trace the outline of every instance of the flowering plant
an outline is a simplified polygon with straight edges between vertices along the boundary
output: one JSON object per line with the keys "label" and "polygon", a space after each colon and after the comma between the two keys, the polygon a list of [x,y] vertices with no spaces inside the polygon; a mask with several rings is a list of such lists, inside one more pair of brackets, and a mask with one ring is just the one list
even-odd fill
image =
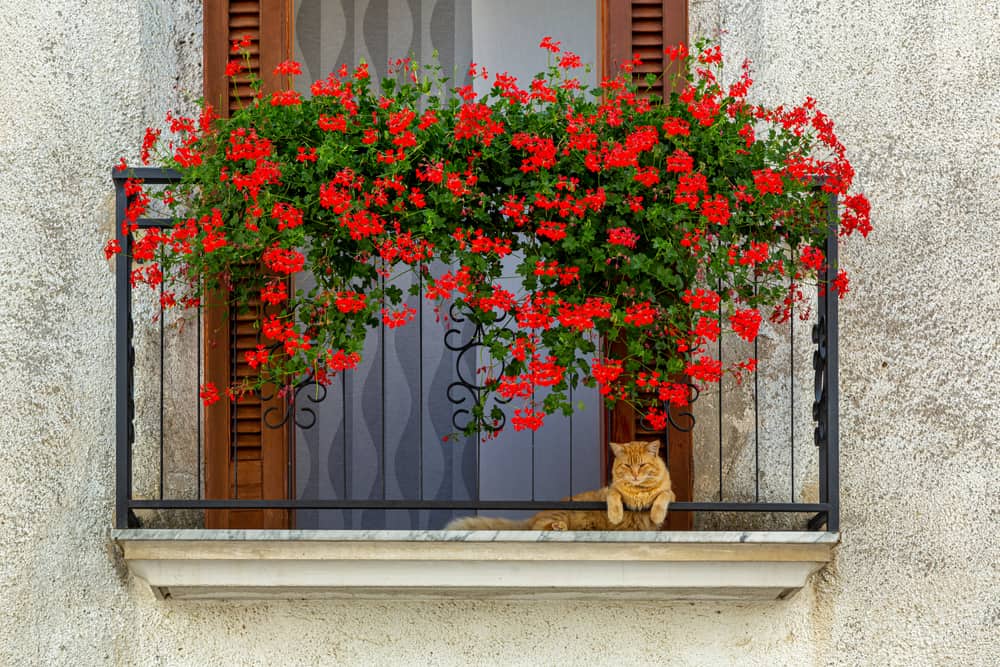
{"label": "flowering plant", "polygon": [[[449,89],[438,68],[400,59],[376,87],[364,63],[313,83],[308,100],[289,85],[301,67],[290,60],[277,68],[290,87],[265,96],[255,81],[253,102],[223,120],[205,103],[199,119],[167,115],[173,139],[161,141],[160,130],[147,130],[141,157],[178,170],[183,180],[170,191],[150,194],[136,178],[126,184],[131,197],[122,234],[134,234],[132,280],[162,289],[163,306],[197,306],[211,290],[231,290],[237,304],[264,303],[257,322],[266,342],[246,356],[261,377],[242,386],[201,388],[205,402],[219,400],[221,389],[232,398],[268,382],[287,387],[307,377],[321,383],[358,364],[366,335],[373,326],[400,327],[414,319],[417,312],[391,278],[409,270],[419,276],[409,292],[440,303],[455,299],[483,332],[489,358],[479,373],[485,388],[467,430],[491,433],[501,421],[500,407],[487,408],[490,395],[516,401],[512,427],[538,429],[547,413],[572,411],[568,389],[579,382],[598,386],[607,400],[633,403],[655,427],[666,425],[665,405],[688,402],[686,379],[710,383],[755,368],[754,358],[726,367],[706,351],[727,322],[738,337],[753,341],[763,318],[785,321],[805,282],[824,269],[829,195],[842,196],[837,222],[842,236],[870,231],[868,201],[848,193],[854,173],[830,121],[811,100],[792,108],[766,108],[746,101],[752,81],[748,62],[731,85],[723,84],[721,48],[702,42],[691,55],[682,44],[665,51],[683,73],[667,100],[649,99],[632,80],[638,56],[592,91],[576,77],[581,59],[546,37],[550,66],[523,87],[508,74],[495,75],[490,92],[480,98],[471,85]],[[171,230],[138,232],[136,222],[155,196],[173,208],[177,221]],[[238,77],[249,66],[249,40],[234,43],[228,75]],[[511,292],[500,283],[511,262],[512,257],[523,293]],[[316,278],[315,289],[295,289],[289,277],[306,269]],[[843,296],[849,283],[841,270],[829,286]],[[487,70],[472,63],[469,74],[487,79]],[[551,388],[542,402],[533,400],[536,387]],[[114,239],[105,249],[109,257],[122,249]]]}

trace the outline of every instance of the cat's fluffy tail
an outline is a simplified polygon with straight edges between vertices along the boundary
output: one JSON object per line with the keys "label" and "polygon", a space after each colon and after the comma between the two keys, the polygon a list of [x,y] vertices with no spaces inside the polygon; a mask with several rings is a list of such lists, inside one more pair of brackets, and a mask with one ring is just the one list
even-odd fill
{"label": "cat's fluffy tail", "polygon": [[473,516],[468,516],[452,520],[445,526],[445,530],[528,530],[533,519],[518,520],[514,520],[497,517]]}

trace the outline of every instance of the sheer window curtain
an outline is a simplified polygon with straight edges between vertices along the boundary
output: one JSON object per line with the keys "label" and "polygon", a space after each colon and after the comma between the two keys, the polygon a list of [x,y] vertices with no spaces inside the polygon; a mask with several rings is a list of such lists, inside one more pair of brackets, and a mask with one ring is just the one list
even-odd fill
{"label": "sheer window curtain", "polygon": [[[445,500],[478,498],[485,500],[551,500],[600,486],[600,403],[595,391],[579,388],[573,398],[587,407],[571,417],[552,417],[538,433],[506,431],[500,438],[483,444],[472,438],[442,440],[453,431],[454,411],[472,403],[468,393],[452,385],[461,378],[472,379],[477,362],[475,349],[463,354],[447,348],[445,335],[454,348],[469,341],[473,331],[460,323],[437,321],[431,302],[410,296],[408,304],[419,310],[418,320],[398,330],[374,330],[369,337],[361,367],[338,378],[323,395],[305,389],[297,400],[297,422],[310,428],[296,427],[296,485],[299,498]],[[467,72],[470,61],[479,63],[491,71],[508,71],[526,86],[531,75],[546,67],[546,53],[536,47],[547,30],[586,61],[597,64],[597,2],[498,0],[297,0],[295,7],[295,58],[303,64],[302,93],[308,93],[308,84],[345,64],[352,67],[364,58],[374,78],[386,75],[388,61],[413,55],[421,62],[432,62],[435,51],[445,73],[453,72],[458,85],[473,83]],[[438,529],[454,516],[453,511],[330,511],[302,510],[295,517],[298,528],[349,529]],[[394,279],[405,292],[414,279],[407,275]],[[309,276],[298,276],[297,287],[307,289],[313,284]],[[486,93],[489,81],[474,81],[478,93]]]}

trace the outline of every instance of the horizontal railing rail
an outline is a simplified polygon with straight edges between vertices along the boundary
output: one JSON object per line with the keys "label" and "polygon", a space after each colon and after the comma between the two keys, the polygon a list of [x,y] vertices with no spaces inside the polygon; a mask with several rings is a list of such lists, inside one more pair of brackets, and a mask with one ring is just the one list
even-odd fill
{"label": "horizontal railing rail", "polygon": [[[535,510],[558,509],[589,510],[606,508],[606,503],[579,501],[514,501],[464,500],[447,501],[429,500],[397,500],[333,499],[329,500],[309,499],[278,500],[244,499],[212,499],[190,500],[186,499],[142,500],[129,500],[129,507],[133,509],[322,509],[329,510],[342,509],[421,510],[425,509],[472,510],[492,511],[497,510]],[[677,501],[670,504],[670,511],[711,511],[772,513],[785,512],[813,513],[830,511],[832,505],[828,503],[774,503],[760,502],[746,503],[707,501],[700,502],[686,501]]]}
{"label": "horizontal railing rail", "polygon": [[[126,178],[139,178],[147,185],[169,185],[180,180],[178,172],[148,168],[112,172],[116,198],[116,230],[122,252],[116,256],[116,467],[115,526],[122,528],[138,525],[136,510],[230,510],[234,509],[399,511],[403,510],[475,511],[565,509],[603,509],[604,503],[543,500],[526,500],[500,500],[479,498],[479,467],[476,472],[477,497],[465,499],[433,498],[387,499],[384,476],[382,480],[382,498],[318,498],[262,499],[240,498],[205,498],[202,475],[203,455],[202,413],[196,390],[192,393],[197,404],[196,498],[165,498],[164,323],[162,308],[157,315],[159,330],[159,498],[136,498],[134,492],[136,389],[135,329],[132,282],[132,236],[121,227],[129,201],[124,188]],[[791,401],[791,502],[762,501],[760,488],[759,413],[757,370],[754,374],[754,498],[753,502],[725,500],[724,492],[726,469],[723,462],[723,407],[721,383],[717,413],[719,435],[718,500],[679,501],[671,504],[670,511],[759,513],[800,513],[810,515],[805,524],[814,529],[839,530],[839,478],[838,299],[824,288],[836,274],[838,262],[837,243],[837,199],[829,197],[825,275],[820,276],[812,338],[815,347],[812,357],[814,384],[810,403],[817,463],[818,502],[796,501],[796,484],[794,330],[791,339],[790,397]],[[172,219],[149,217],[136,221],[140,230],[172,227]],[[197,323],[197,369],[199,380],[203,366],[200,311]],[[345,440],[343,456],[345,463],[343,496],[348,488],[346,465],[348,444]],[[385,466],[384,445],[378,463]]]}

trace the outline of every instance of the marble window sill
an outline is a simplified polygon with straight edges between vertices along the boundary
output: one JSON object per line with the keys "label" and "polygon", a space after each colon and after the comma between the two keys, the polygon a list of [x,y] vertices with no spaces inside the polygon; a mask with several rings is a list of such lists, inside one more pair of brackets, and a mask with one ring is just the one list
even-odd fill
{"label": "marble window sill", "polygon": [[344,597],[414,599],[453,597],[480,599],[568,598],[573,599],[785,599],[805,586],[810,575],[829,561],[840,535],[826,532],[599,532],[477,531],[272,531],[131,529],[113,531],[113,538],[132,573],[146,582],[161,599],[296,599]]}

